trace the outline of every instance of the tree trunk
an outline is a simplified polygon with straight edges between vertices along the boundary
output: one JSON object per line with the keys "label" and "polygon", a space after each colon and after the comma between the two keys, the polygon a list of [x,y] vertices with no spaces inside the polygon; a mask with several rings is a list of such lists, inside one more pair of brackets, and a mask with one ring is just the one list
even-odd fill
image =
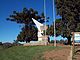
{"label": "tree trunk", "polygon": [[68,43],[66,44],[71,45],[71,36],[69,36],[68,38],[67,36],[68,42]]}
{"label": "tree trunk", "polygon": [[26,43],[29,43],[30,41],[31,40],[26,40]]}

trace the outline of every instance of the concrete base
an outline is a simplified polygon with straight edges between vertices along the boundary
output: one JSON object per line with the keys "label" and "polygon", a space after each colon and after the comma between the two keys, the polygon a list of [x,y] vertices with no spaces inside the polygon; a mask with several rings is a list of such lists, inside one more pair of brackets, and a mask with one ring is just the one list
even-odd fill
{"label": "concrete base", "polygon": [[34,41],[36,42],[32,42],[23,44],[23,46],[33,46],[44,45],[48,45],[48,42],[43,42],[45,41],[40,42],[38,41]]}
{"label": "concrete base", "polygon": [[30,46],[43,45],[48,45],[48,36],[46,35],[47,36],[38,37],[38,41],[30,41],[30,43],[25,43],[24,46]]}

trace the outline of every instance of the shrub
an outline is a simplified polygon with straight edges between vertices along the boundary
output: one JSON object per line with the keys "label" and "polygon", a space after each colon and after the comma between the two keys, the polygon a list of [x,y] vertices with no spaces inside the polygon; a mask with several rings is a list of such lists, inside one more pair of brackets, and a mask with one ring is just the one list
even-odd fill
{"label": "shrub", "polygon": [[13,43],[13,46],[22,46],[24,44],[17,43]]}
{"label": "shrub", "polygon": [[50,43],[54,43],[54,40],[51,40]]}
{"label": "shrub", "polygon": [[5,43],[3,43],[3,48],[8,48],[13,46],[11,43],[7,42]]}
{"label": "shrub", "polygon": [[3,45],[1,41],[0,44],[1,45]]}

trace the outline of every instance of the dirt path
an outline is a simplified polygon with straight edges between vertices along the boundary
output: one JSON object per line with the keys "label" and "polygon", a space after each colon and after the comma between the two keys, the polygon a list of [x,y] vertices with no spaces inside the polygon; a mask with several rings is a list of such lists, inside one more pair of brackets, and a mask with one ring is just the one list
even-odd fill
{"label": "dirt path", "polygon": [[68,60],[69,58],[71,48],[69,47],[64,47],[61,49],[57,49],[49,52],[45,52],[43,57],[44,57],[45,60]]}

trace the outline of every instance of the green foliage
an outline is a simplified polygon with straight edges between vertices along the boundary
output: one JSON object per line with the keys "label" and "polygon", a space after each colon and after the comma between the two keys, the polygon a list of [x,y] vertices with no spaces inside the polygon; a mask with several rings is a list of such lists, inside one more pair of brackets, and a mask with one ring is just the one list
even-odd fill
{"label": "green foliage", "polygon": [[6,42],[7,43],[3,43],[2,47],[5,48],[9,48],[13,46],[12,43]]}
{"label": "green foliage", "polygon": [[[62,17],[62,24],[64,25],[64,29],[62,29],[63,31],[63,35],[66,37],[69,37],[72,31],[73,32],[80,31],[79,27],[80,21],[80,7],[79,3],[80,5],[80,0],[62,0],[64,1],[60,0],[56,0],[56,3],[57,7],[56,5],[57,10],[57,14],[61,15]],[[64,33],[68,33],[66,34],[64,35]],[[78,28],[77,29],[77,27],[78,27]]]}
{"label": "green foliage", "polygon": [[3,45],[1,41],[0,44],[1,45]]}
{"label": "green foliage", "polygon": [[30,42],[32,40],[38,40],[37,35],[37,28],[33,26],[29,27],[26,27],[28,28],[24,27],[22,28],[22,32],[19,33],[21,34],[18,34],[17,39],[19,41],[23,41]]}
{"label": "green foliage", "polygon": [[14,11],[13,12],[12,16],[11,14],[9,18],[6,19],[12,21],[19,23],[21,23],[22,25],[22,23],[27,25],[34,24],[32,20],[32,18],[36,19],[37,21],[39,18],[42,22],[43,20],[42,24],[44,21],[45,20],[40,18],[43,18],[44,17],[43,13],[42,15],[38,15],[38,12],[37,11],[32,9],[33,8],[28,9],[26,8],[22,8],[24,9],[20,12]]}
{"label": "green foliage", "polygon": [[[37,30],[35,25],[32,19],[33,18],[40,22],[40,23],[44,23],[45,22],[44,18],[44,16],[45,18],[44,13],[40,13],[42,14],[40,16],[37,11],[31,8],[30,9],[24,8],[23,9],[23,10],[19,12],[17,11],[13,11],[13,14],[8,17],[10,18],[7,18],[7,20],[15,22],[20,24],[24,24],[24,27],[22,27],[22,31],[18,34],[17,39],[19,41],[23,41],[30,42],[32,40],[37,40]],[[47,19],[49,19],[48,17]],[[46,21],[47,21],[47,20],[46,19]]]}
{"label": "green foliage", "polygon": [[[56,3],[57,14],[61,16],[62,17],[61,20],[57,21],[59,20],[56,20],[56,35],[59,36],[57,35],[62,35],[63,37],[67,37],[68,39],[68,43],[71,44],[71,40],[70,42],[71,38],[71,32],[77,32],[78,31],[79,33],[80,29],[80,25],[79,27],[80,23],[80,0],[57,0],[55,1]],[[53,31],[54,27],[53,29],[54,25],[55,24],[51,25],[50,29],[51,29],[50,33],[52,34],[50,35],[53,35]]]}
{"label": "green foliage", "polygon": [[[60,35],[62,31],[61,31],[63,27],[63,25],[61,23],[61,19],[56,19],[55,24],[56,22],[55,26],[56,32],[55,32],[57,37],[58,36]],[[47,32],[48,30],[48,34],[54,36],[54,23],[48,28]]]}

